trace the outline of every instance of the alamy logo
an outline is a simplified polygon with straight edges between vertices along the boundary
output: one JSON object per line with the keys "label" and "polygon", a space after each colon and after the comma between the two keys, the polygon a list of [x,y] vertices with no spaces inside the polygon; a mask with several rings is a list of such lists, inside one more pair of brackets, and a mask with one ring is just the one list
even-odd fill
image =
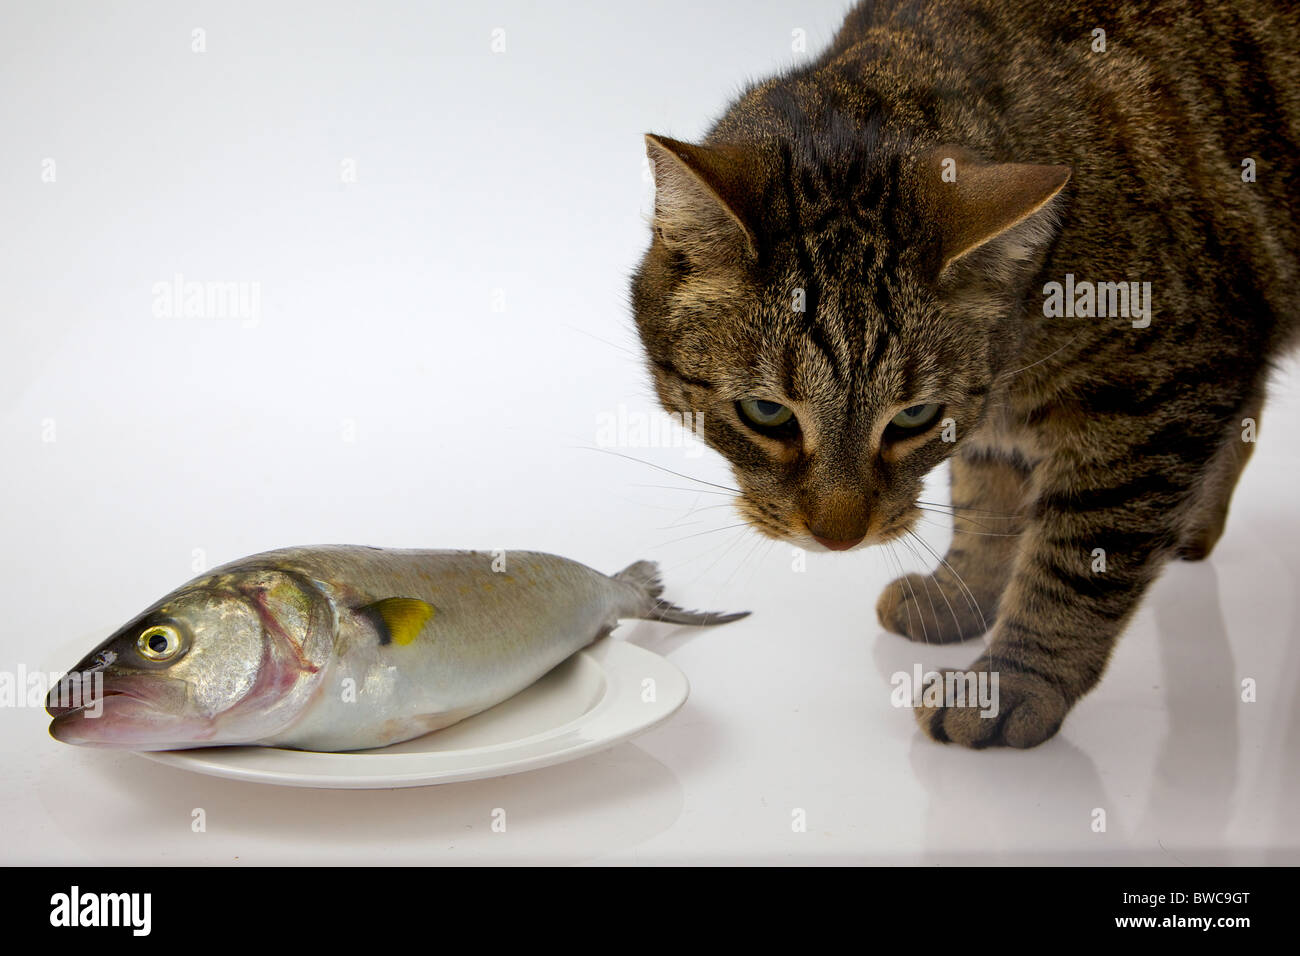
{"label": "alamy logo", "polygon": [[686,458],[700,457],[704,449],[702,436],[703,414],[698,412],[672,413],[631,410],[621,402],[615,412],[602,412],[597,415],[596,428],[596,445],[600,448],[684,448]]}
{"label": "alamy logo", "polygon": [[151,893],[82,893],[77,885],[73,885],[69,893],[58,893],[51,897],[50,925],[57,927],[131,927],[134,936],[148,936],[151,930]]}
{"label": "alamy logo", "polygon": [[155,317],[165,319],[238,319],[244,327],[256,327],[260,322],[261,282],[235,281],[190,281],[177,272],[171,282],[157,282],[152,285],[152,312]]}
{"label": "alamy logo", "polygon": [[1151,282],[1105,282],[1077,281],[1073,273],[1066,273],[1064,283],[1052,281],[1043,286],[1044,301],[1042,314],[1046,317],[1118,317],[1131,318],[1133,328],[1147,328],[1151,321]]}
{"label": "alamy logo", "polygon": [[103,713],[103,675],[100,671],[72,672],[62,675],[37,671],[28,672],[21,662],[15,671],[0,671],[0,707],[27,707],[38,708],[50,706],[84,710],[84,717],[97,718]]}
{"label": "alamy logo", "polygon": [[988,718],[996,717],[999,711],[999,673],[994,671],[968,671],[924,672],[920,663],[914,665],[912,672],[899,671],[891,675],[891,703],[896,707],[979,707],[981,717]]}

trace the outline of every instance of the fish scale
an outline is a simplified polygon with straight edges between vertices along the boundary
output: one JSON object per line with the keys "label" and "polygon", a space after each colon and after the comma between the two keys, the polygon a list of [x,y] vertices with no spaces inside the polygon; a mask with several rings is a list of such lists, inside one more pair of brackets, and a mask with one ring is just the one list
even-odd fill
{"label": "fish scale", "polygon": [[227,564],[180,587],[127,624],[83,659],[73,674],[103,674],[102,714],[91,706],[63,707],[50,695],[51,732],[57,739],[80,745],[152,750],[247,744],[324,751],[357,750],[385,746],[448,726],[513,696],[573,654],[611,631],[621,619],[640,618],[697,626],[725,623],[746,615],[688,612],[661,599],[656,565],[640,561],[610,577],[573,561],[547,553],[411,550],[333,545],[271,551]]}

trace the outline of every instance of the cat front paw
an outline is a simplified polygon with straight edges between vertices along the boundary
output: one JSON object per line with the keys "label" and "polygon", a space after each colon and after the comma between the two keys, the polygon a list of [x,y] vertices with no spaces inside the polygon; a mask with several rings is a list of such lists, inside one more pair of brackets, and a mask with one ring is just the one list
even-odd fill
{"label": "cat front paw", "polygon": [[1066,698],[1053,683],[1036,675],[1013,671],[992,672],[986,666],[970,671],[944,670],[942,687],[928,685],[915,709],[915,716],[923,730],[937,742],[958,744],[975,749],[1003,746],[1025,749],[1039,745],[1056,734],[1070,706]]}
{"label": "cat front paw", "polygon": [[933,575],[910,573],[891,582],[881,593],[876,609],[879,622],[885,629],[914,641],[931,644],[953,643],[977,637],[987,631],[992,622],[981,607],[981,603],[992,605],[991,601],[981,601],[967,588],[949,584]]}

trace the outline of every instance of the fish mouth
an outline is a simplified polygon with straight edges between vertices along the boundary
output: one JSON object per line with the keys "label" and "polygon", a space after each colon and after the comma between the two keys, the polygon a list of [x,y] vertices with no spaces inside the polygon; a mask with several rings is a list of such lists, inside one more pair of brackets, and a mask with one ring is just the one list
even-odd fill
{"label": "fish mouth", "polygon": [[138,750],[160,750],[188,746],[213,735],[216,729],[210,719],[195,715],[186,707],[177,705],[185,701],[184,682],[151,677],[141,680],[125,677],[104,683],[81,700],[61,701],[47,700],[46,710],[53,717],[48,731],[55,740],[75,745]]}
{"label": "fish mouth", "polygon": [[84,702],[78,705],[63,705],[47,703],[45,709],[52,718],[58,718],[84,711],[95,707],[96,701],[101,702],[113,697],[124,696],[139,700],[143,699],[118,690],[103,690],[95,700]]}
{"label": "fish mouth", "polygon": [[95,672],[88,671],[79,674],[75,682],[68,683],[69,674],[47,694],[45,708],[50,717],[57,718],[89,709],[93,709],[100,703],[112,697],[126,697],[154,707],[159,701],[157,679],[146,678],[147,683],[128,677],[111,678],[112,684]]}

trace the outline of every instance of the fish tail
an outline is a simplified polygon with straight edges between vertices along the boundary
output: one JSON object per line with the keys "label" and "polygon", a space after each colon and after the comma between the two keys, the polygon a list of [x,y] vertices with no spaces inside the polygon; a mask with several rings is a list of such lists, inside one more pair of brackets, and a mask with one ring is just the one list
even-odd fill
{"label": "fish tail", "polygon": [[646,619],[693,626],[709,626],[727,623],[749,616],[749,611],[729,613],[688,611],[662,599],[663,584],[660,579],[658,564],[651,561],[638,561],[614,575],[614,579],[630,585],[645,597],[645,607],[637,616]]}

